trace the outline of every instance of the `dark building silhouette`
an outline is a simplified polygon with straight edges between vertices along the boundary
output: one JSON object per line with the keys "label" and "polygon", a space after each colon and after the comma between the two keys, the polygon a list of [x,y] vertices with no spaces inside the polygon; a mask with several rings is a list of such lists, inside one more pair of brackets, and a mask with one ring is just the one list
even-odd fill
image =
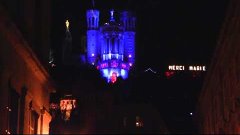
{"label": "dark building silhouette", "polygon": [[0,92],[1,96],[0,103],[1,112],[0,125],[0,134],[49,134],[49,124],[51,120],[51,116],[49,112],[49,93],[55,90],[47,70],[48,62],[49,45],[50,37],[49,28],[50,18],[49,14],[50,8],[50,4],[48,0],[39,1],[37,0],[2,0],[0,3],[0,73]]}
{"label": "dark building silhouette", "polygon": [[40,61],[44,66],[47,66],[49,57],[50,45],[50,41],[51,39],[50,34],[51,27],[50,29],[51,21],[51,1],[45,0],[10,0],[12,1],[6,0],[1,0],[1,4],[3,5],[10,16],[10,17],[15,23],[17,27],[21,32],[23,36],[23,38],[27,41],[29,45],[36,55]]}
{"label": "dark building silhouette", "polygon": [[[60,74],[58,74],[58,78],[73,78],[69,80],[65,79],[58,79],[58,84],[66,84],[64,85],[58,85],[58,91],[55,95],[59,95],[53,104],[59,106],[61,100],[65,99],[63,95],[72,95],[76,101],[76,108],[72,110],[70,120],[64,120],[63,117],[65,114],[58,110],[60,109],[52,109],[52,114],[56,114],[52,120],[50,126],[50,133],[81,133],[85,134],[106,133],[168,133],[167,127],[162,119],[158,109],[150,103],[146,103],[142,101],[139,101],[131,96],[132,92],[131,79],[124,80],[119,77],[117,82],[113,84],[108,84],[98,71],[94,67],[82,66],[78,67],[76,66],[70,70],[66,67],[61,70],[58,66],[56,69]],[[63,74],[62,72],[66,72]]]}
{"label": "dark building silhouette", "polygon": [[239,122],[240,118],[239,114],[240,110],[239,101],[240,94],[239,87],[239,80],[240,48],[239,44],[240,42],[239,34],[240,12],[240,1],[236,0],[229,0],[228,6],[224,22],[220,33],[215,52],[211,61],[211,64],[207,74],[205,80],[198,102],[198,113],[196,119],[198,123],[199,133],[206,134],[240,134],[240,129]]}

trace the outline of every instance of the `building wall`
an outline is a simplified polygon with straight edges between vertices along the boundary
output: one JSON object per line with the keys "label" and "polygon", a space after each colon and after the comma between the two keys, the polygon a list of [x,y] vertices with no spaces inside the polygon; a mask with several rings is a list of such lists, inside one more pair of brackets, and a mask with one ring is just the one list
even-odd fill
{"label": "building wall", "polygon": [[[26,40],[18,28],[8,15],[5,9],[1,5],[0,7],[0,49],[0,61],[1,65],[0,72],[0,86],[2,98],[0,100],[1,113],[2,115],[0,121],[1,121],[0,128],[0,133],[5,134],[6,132],[15,133],[22,133],[26,134],[33,133],[48,133],[48,129],[51,118],[50,114],[48,113],[49,107],[49,94],[53,89],[49,76],[45,69],[42,65]],[[39,123],[36,128],[34,127],[34,123]],[[12,131],[13,128],[16,128],[16,130]],[[11,122],[16,124],[17,125],[11,124]],[[33,132],[34,129],[37,132]]]}
{"label": "building wall", "polygon": [[96,61],[98,54],[97,55],[98,50],[97,52],[98,48],[97,49],[98,41],[97,43],[98,39],[98,33],[100,33],[96,30],[88,30],[87,33],[87,41],[88,45],[87,47],[88,53],[87,51],[88,62],[91,64],[96,63]]}
{"label": "building wall", "polygon": [[124,48],[124,52],[125,56],[128,60],[129,63],[134,64],[135,60],[135,32],[129,31],[125,32],[124,33],[124,40],[125,38],[124,43],[125,41],[124,46],[125,44]]}
{"label": "building wall", "polygon": [[[111,129],[113,133],[135,133],[146,134],[150,133],[159,134],[168,134],[170,133],[167,128],[158,110],[153,106],[149,104],[142,104],[139,103],[135,104],[119,105],[114,107],[113,110],[110,115],[109,119],[106,119],[112,124],[108,126],[112,128],[113,129]],[[139,120],[137,120],[137,117],[139,117]],[[137,121],[138,123],[140,125],[137,125]]]}
{"label": "building wall", "polygon": [[1,0],[0,3],[5,9],[10,17],[15,23],[18,28],[21,32],[24,38],[29,44],[29,45],[43,65],[47,67],[50,48],[50,35],[51,27],[50,29],[51,21],[51,1],[47,0]]}
{"label": "building wall", "polygon": [[230,134],[239,134],[240,132],[240,89],[240,52],[240,35],[239,31],[240,27],[240,1],[236,0],[231,0],[229,3],[228,8],[223,26],[221,30],[217,46],[212,61],[211,65],[207,73],[203,87],[200,95],[197,113],[198,113],[197,118],[200,133],[212,133],[217,134],[221,133]]}
{"label": "building wall", "polygon": [[87,22],[87,29],[88,27],[87,34],[87,53],[88,63],[91,64],[96,64],[96,60],[98,56],[98,50],[100,46],[99,45],[99,30],[98,32],[99,26],[99,14],[100,14],[98,10],[87,10],[86,14]]}

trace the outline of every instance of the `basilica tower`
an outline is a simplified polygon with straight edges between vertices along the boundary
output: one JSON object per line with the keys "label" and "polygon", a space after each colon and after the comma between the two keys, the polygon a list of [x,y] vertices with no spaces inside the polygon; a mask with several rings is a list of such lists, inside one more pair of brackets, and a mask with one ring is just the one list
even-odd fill
{"label": "basilica tower", "polygon": [[87,11],[86,15],[87,19],[87,56],[88,64],[95,65],[97,69],[101,72],[102,76],[106,78],[108,82],[115,82],[118,77],[120,77],[124,79],[128,78],[128,71],[132,68],[135,61],[135,22],[136,18],[131,12],[125,11],[120,13],[120,21],[115,20],[115,15],[114,10],[111,10],[110,13],[109,21],[105,22],[103,25],[99,26],[99,10],[92,9]]}
{"label": "basilica tower", "polygon": [[99,26],[99,11],[94,9],[90,9],[89,11],[88,9],[86,14],[87,20],[87,55],[88,63],[89,63],[95,66],[97,58],[97,54],[99,50],[99,45],[97,43],[99,36],[99,30],[98,32]]}
{"label": "basilica tower", "polygon": [[135,59],[135,26],[136,18],[133,14],[133,13],[127,11],[123,11],[120,15],[120,20],[124,27],[124,31],[123,35],[125,40],[124,41],[124,52],[126,57],[125,58],[129,63],[131,67],[133,63],[134,65]]}

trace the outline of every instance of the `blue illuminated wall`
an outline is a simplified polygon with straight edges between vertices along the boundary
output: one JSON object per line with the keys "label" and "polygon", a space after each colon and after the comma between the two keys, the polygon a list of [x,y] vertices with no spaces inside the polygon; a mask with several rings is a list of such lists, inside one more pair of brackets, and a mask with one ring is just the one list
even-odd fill
{"label": "blue illuminated wall", "polygon": [[98,47],[99,43],[98,44],[99,30],[99,11],[97,10],[88,10],[87,13],[87,30],[88,28],[87,33],[87,55],[88,63],[95,64],[96,64],[97,55],[98,51]]}
{"label": "blue illuminated wall", "polygon": [[121,13],[120,20],[124,26],[124,30],[125,28],[123,35],[124,33],[124,49],[125,57],[126,55],[129,63],[129,64],[133,64],[135,61],[135,25],[136,19],[131,12],[129,12],[125,11]]}
{"label": "blue illuminated wall", "polygon": [[121,77],[125,80],[128,76],[129,69],[134,65],[135,59],[135,21],[136,19],[134,15],[130,12],[125,11],[120,13],[120,22],[116,22],[114,18],[114,10],[110,11],[110,20],[99,27],[98,23],[99,23],[99,10],[87,10],[87,23],[88,27],[87,34],[87,55],[88,63],[96,66],[101,72],[103,77],[107,78],[108,82],[115,82],[117,77]]}

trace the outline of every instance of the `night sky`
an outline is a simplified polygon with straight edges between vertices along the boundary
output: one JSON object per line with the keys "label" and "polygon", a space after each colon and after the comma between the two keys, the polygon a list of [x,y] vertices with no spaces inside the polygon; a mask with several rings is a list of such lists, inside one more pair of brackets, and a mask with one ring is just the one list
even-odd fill
{"label": "night sky", "polygon": [[[100,10],[100,25],[108,21],[109,13],[109,9],[115,9],[117,17],[117,12],[126,9],[135,12],[137,17],[136,40],[136,47],[137,63],[139,68],[145,68],[150,67],[158,69],[169,64],[208,64],[209,61],[214,49],[225,14],[225,10],[228,2],[228,0],[194,1],[190,0],[132,0],[95,0],[95,8]],[[65,28],[64,25],[66,19],[70,19],[71,31],[73,39],[73,47],[80,51],[81,36],[86,35],[86,22],[85,18],[86,9],[92,8],[92,0],[54,0],[52,3],[53,8],[52,15],[52,27],[53,29],[52,36],[55,46],[63,41]]]}
{"label": "night sky", "polygon": [[[193,79],[191,75],[187,76],[179,74],[172,79],[168,80],[158,77],[163,75],[168,65],[174,64],[185,65],[204,65],[208,66],[216,46],[221,26],[222,26],[228,2],[228,0],[153,0],[95,0],[95,8],[100,10],[100,25],[108,21],[110,9],[115,9],[117,17],[118,11],[125,10],[129,10],[134,11],[137,17],[136,38],[136,67],[139,71],[143,71],[148,68],[152,68],[158,72],[162,72],[162,74],[154,76],[146,74],[136,79],[134,88],[136,95],[145,96],[159,107],[163,116],[169,127],[174,129],[177,132],[195,130],[193,126],[191,117],[189,113],[194,111],[197,98],[201,88],[204,77],[197,79]],[[76,53],[80,52],[81,48],[81,37],[86,35],[86,10],[92,8],[92,0],[53,0],[52,5],[52,35],[53,47],[55,51],[59,51],[65,35],[65,20],[70,19],[70,30],[72,34],[73,42],[73,48]]]}

